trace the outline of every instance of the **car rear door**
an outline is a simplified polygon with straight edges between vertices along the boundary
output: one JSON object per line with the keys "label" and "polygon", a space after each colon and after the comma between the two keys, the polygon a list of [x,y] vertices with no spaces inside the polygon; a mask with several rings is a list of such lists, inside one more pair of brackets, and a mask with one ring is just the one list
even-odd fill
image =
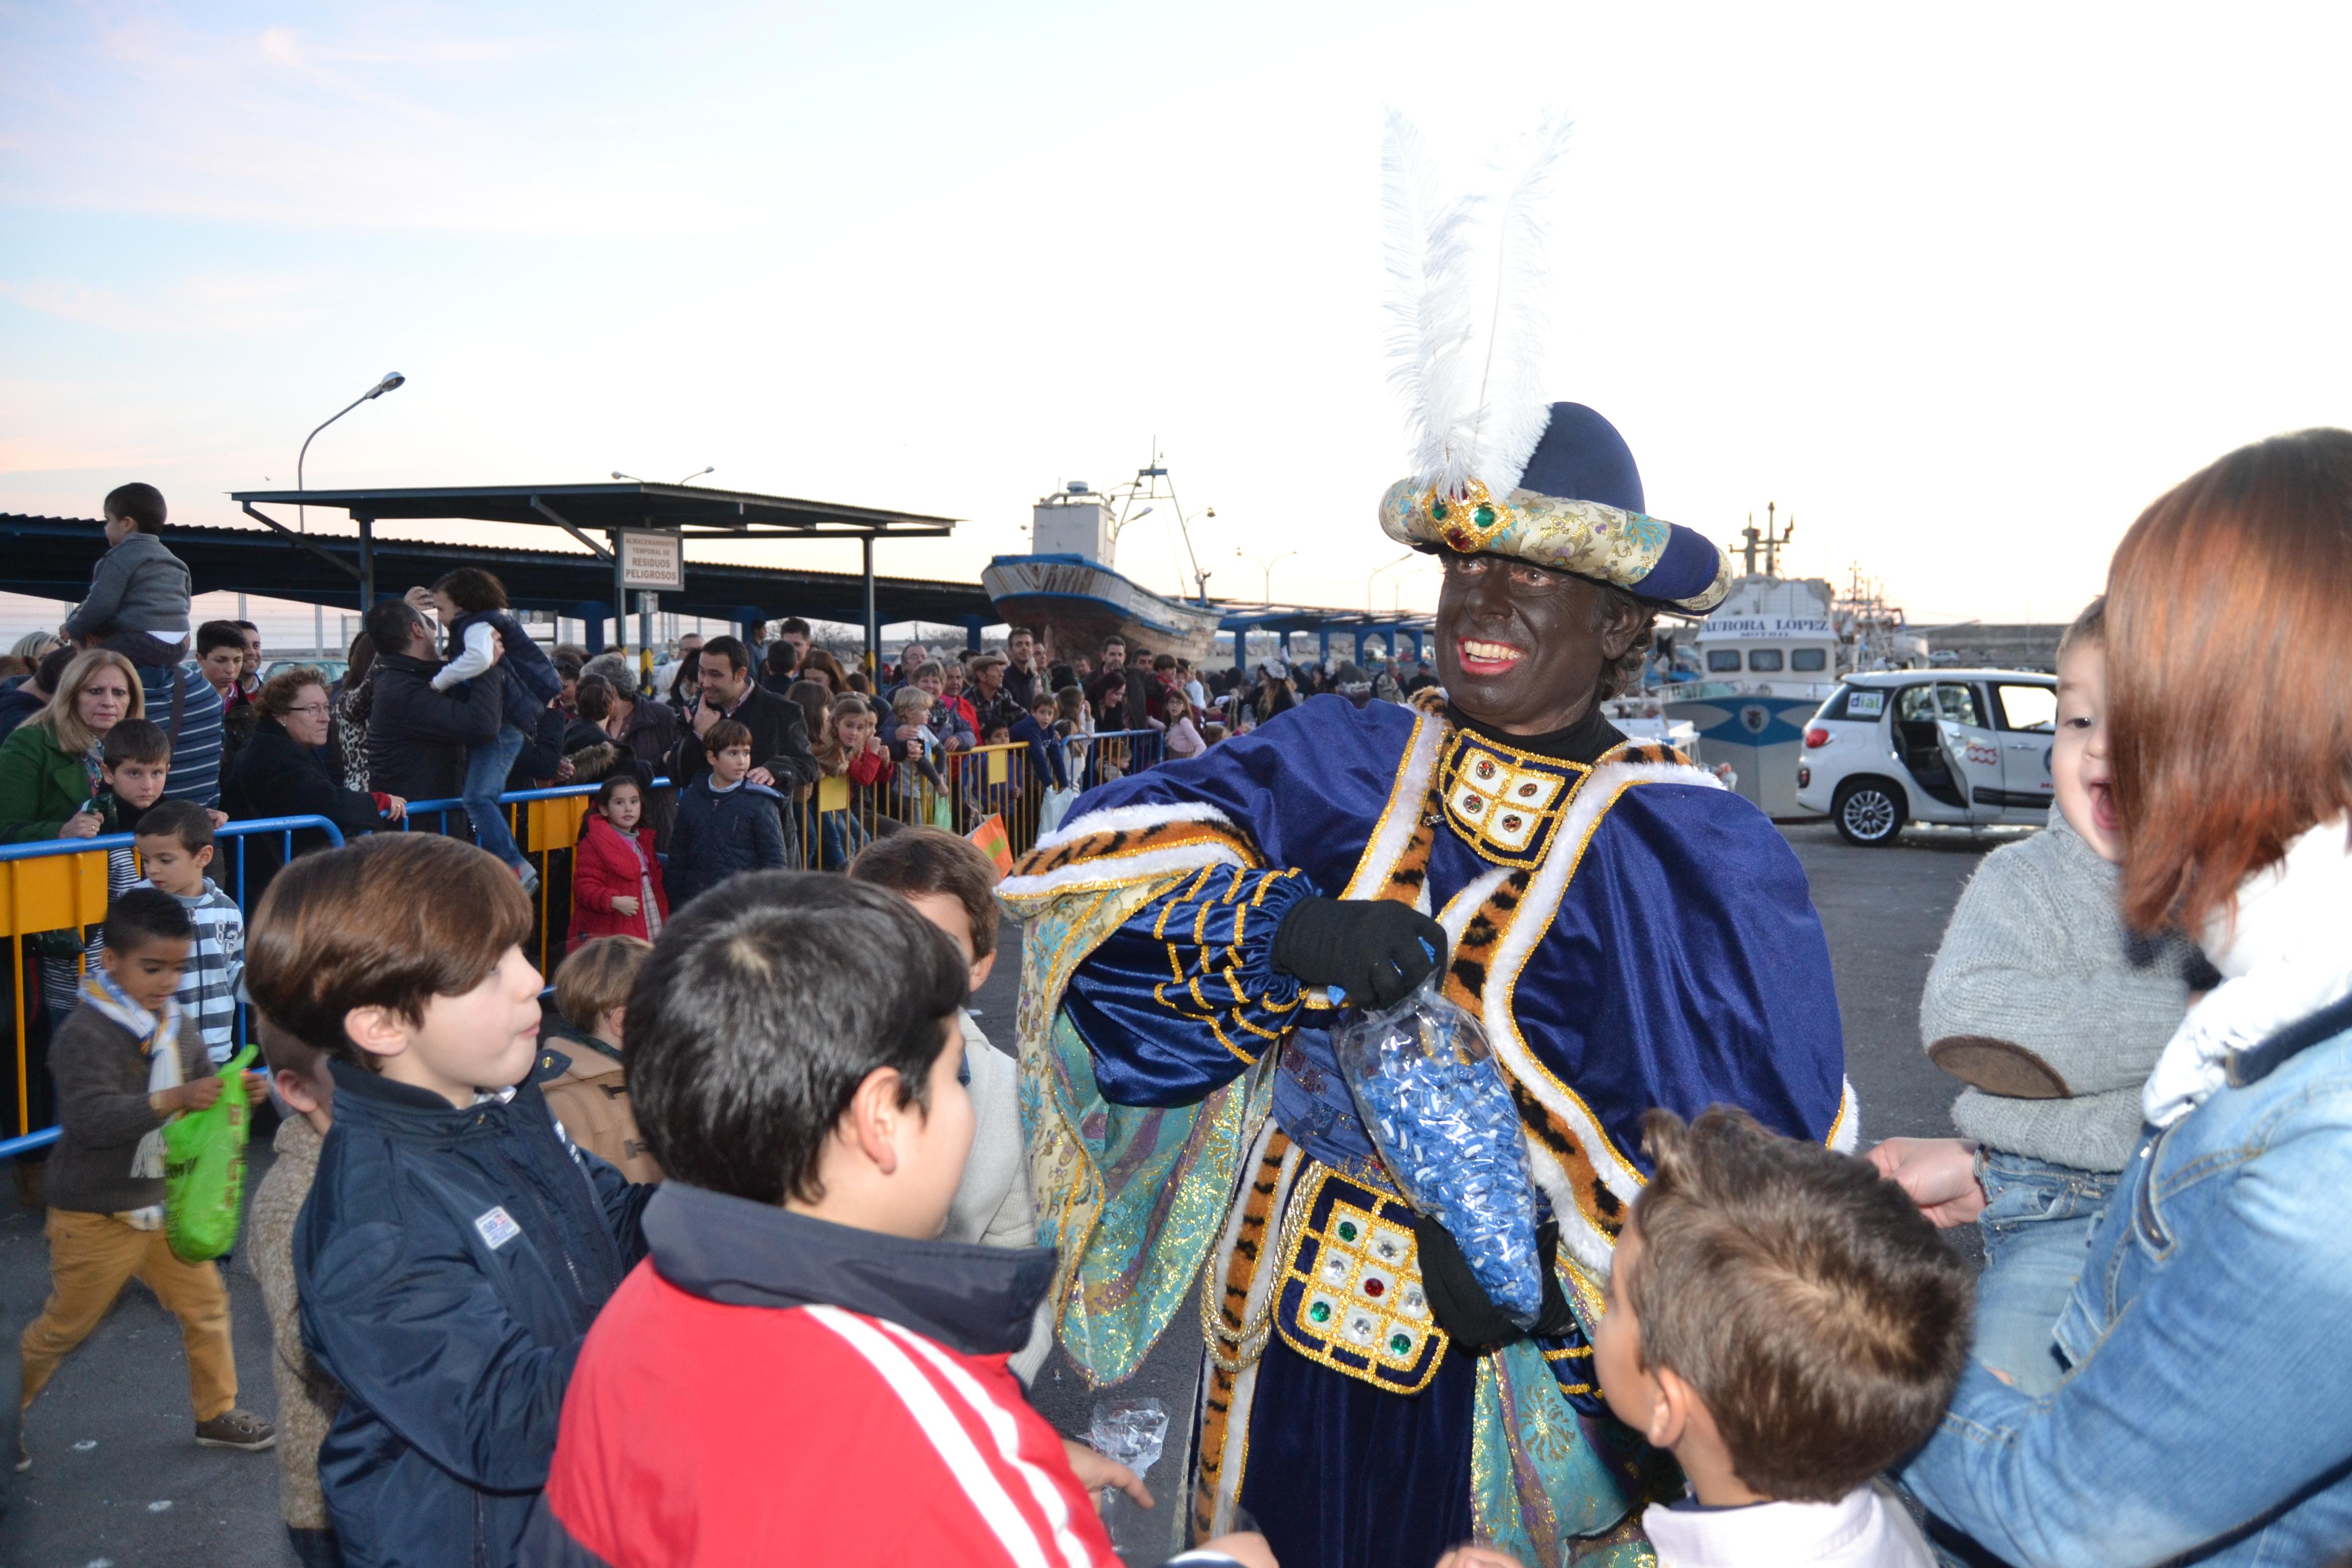
{"label": "car rear door", "polygon": [[2000,730],[2005,817],[2007,821],[2041,823],[2045,820],[2055,793],[2050,766],[2055,731],[2056,698],[2054,683],[2021,680],[1991,682],[1992,707]]}
{"label": "car rear door", "polygon": [[1969,822],[1996,822],[2002,818],[2006,797],[2000,736],[1990,723],[1982,690],[1972,682],[1939,681],[1933,687],[1938,731],[1945,760],[1965,802]]}

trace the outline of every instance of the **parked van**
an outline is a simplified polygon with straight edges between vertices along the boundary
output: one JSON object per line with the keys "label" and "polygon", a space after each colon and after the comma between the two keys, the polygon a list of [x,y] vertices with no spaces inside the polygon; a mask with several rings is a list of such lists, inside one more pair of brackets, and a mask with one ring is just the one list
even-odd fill
{"label": "parked van", "polygon": [[1803,810],[1828,814],[1848,842],[1873,847],[1892,844],[1909,821],[1952,824],[2043,824],[2054,795],[2050,766],[2056,712],[2056,677],[2039,672],[1982,669],[1927,669],[1851,675],[1818,710],[1805,731],[1797,772],[1797,801]]}

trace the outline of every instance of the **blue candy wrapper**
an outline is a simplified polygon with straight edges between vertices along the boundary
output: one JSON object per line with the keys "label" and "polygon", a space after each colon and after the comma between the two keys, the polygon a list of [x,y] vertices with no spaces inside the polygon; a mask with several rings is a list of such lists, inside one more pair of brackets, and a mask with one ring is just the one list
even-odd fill
{"label": "blue candy wrapper", "polygon": [[1419,1211],[1441,1223],[1458,1243],[1475,1278],[1496,1306],[1527,1329],[1538,1320],[1544,1299],[1536,1237],[1537,1198],[1517,1112],[1475,1017],[1438,993],[1433,979],[1397,1005],[1381,1012],[1348,1011],[1332,1033],[1336,1057],[1368,1131],[1402,1195]]}

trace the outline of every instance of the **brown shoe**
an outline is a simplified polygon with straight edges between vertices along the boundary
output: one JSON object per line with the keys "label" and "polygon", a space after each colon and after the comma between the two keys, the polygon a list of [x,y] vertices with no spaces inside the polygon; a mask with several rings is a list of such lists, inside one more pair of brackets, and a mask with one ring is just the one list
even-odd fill
{"label": "brown shoe", "polygon": [[232,1409],[210,1420],[198,1423],[194,1430],[197,1445],[256,1452],[270,1449],[276,1442],[276,1434],[270,1424],[250,1412],[241,1409]]}

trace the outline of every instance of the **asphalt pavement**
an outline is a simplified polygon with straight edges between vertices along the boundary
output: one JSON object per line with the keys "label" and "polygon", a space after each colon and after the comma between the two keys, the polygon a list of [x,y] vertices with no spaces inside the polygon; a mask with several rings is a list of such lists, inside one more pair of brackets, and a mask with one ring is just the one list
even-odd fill
{"label": "asphalt pavement", "polygon": [[[142,1287],[131,1286],[100,1329],[61,1368],[25,1423],[36,1466],[27,1475],[6,1477],[9,1509],[0,1522],[0,1568],[289,1568],[295,1563],[278,1518],[277,1458],[195,1447],[177,1327]],[[1863,1138],[1946,1133],[1954,1084],[1927,1063],[1916,1035],[1917,1000],[1957,894],[1985,852],[2018,834],[1913,827],[1896,847],[1865,850],[1846,845],[1826,823],[1784,826],[1807,872],[1831,942],[1851,1077],[1863,1107]],[[1131,1383],[1111,1391],[1091,1391],[1056,1352],[1032,1393],[1036,1405],[1062,1431],[1083,1435],[1098,1399],[1158,1397],[1171,1415],[1168,1452],[1147,1478],[1162,1498],[1159,1520],[1179,1523],[1184,1438],[1196,1382],[1199,1343],[1180,1320]],[[10,1344],[39,1309],[47,1285],[41,1216],[0,1197],[0,1327]],[[276,1413],[267,1329],[257,1282],[240,1256],[226,1268],[243,1405],[268,1417]],[[1000,1044],[1011,1043],[1017,970],[1010,952],[975,1001],[983,1028]],[[256,1145],[247,1190],[267,1166],[268,1149]],[[1157,1553],[1135,1552],[1135,1568],[1157,1563]],[[6,1354],[5,1382],[13,1387],[14,1356]]]}

